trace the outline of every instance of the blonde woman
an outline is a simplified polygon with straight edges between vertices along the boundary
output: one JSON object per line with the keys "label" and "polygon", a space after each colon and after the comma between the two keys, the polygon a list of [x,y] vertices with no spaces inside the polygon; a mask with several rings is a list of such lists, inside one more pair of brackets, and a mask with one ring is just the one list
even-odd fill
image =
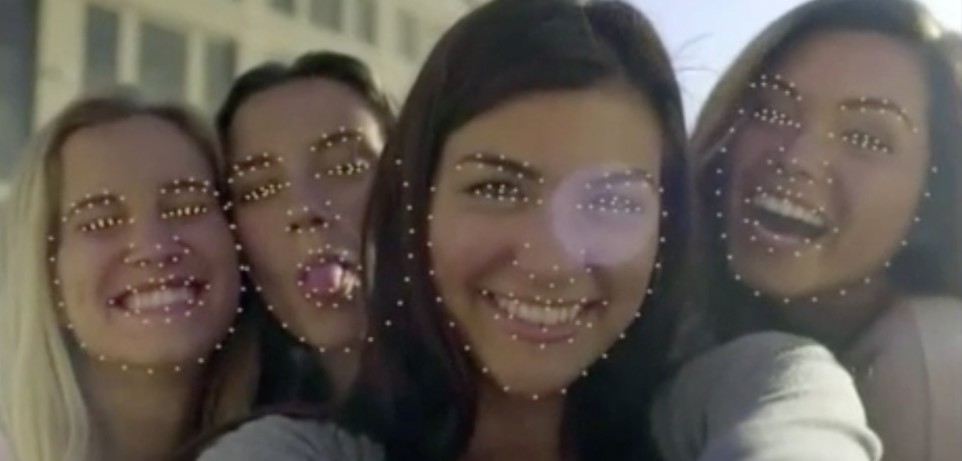
{"label": "blonde woman", "polygon": [[[790,12],[755,39],[724,75],[701,113],[693,139],[693,162],[703,223],[710,236],[711,299],[720,300],[707,315],[720,343],[759,330],[783,330],[813,338],[828,347],[853,374],[869,423],[883,443],[885,461],[957,461],[962,458],[962,283],[962,154],[962,98],[943,48],[940,27],[918,3],[908,0],[815,0]],[[761,404],[739,409],[741,415],[767,415],[740,436],[760,449],[781,444],[783,456],[807,445],[795,436],[798,428],[813,424],[812,414],[834,412],[834,401],[827,399],[820,405],[792,406],[800,394],[783,393],[759,402],[790,406],[790,411],[767,413]],[[678,416],[691,410],[692,395],[708,391],[723,401],[744,382],[711,388],[718,379],[711,366],[701,362],[680,375],[675,390],[685,386],[662,416],[701,434],[703,447],[712,447],[712,429],[700,426],[699,408],[689,420]]]}
{"label": "blonde woman", "polygon": [[237,255],[222,203],[221,159],[213,136],[187,112],[177,107],[145,105],[117,96],[79,100],[60,113],[40,135],[17,173],[6,215],[0,331],[0,429],[9,446],[10,457],[19,461],[86,461],[170,460],[183,441],[214,422],[233,393],[219,384],[217,369],[229,355],[215,354],[233,330],[240,295]]}

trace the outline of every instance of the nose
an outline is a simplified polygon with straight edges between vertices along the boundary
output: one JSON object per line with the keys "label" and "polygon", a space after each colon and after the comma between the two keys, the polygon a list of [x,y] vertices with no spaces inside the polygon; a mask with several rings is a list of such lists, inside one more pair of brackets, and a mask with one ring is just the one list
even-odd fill
{"label": "nose", "polygon": [[549,208],[543,207],[540,213],[533,213],[525,219],[524,229],[517,233],[518,239],[515,243],[515,257],[512,263],[537,289],[557,290],[572,284],[589,270],[585,262],[584,250],[575,250],[564,244],[562,232],[555,227],[559,221],[551,218]]}
{"label": "nose", "polygon": [[296,234],[315,232],[329,228],[334,222],[340,218],[333,210],[333,202],[325,196],[318,186],[311,181],[298,181],[291,185],[292,208],[287,210],[287,231]]}
{"label": "nose", "polygon": [[125,263],[142,267],[150,267],[163,268],[178,264],[189,252],[188,247],[181,241],[180,237],[173,233],[165,221],[158,216],[134,219],[132,239],[127,248],[124,259]]}
{"label": "nose", "polygon": [[787,176],[792,181],[799,180],[811,183],[827,181],[829,174],[832,155],[834,147],[831,134],[827,135],[819,130],[807,130],[801,132],[794,138],[789,146],[782,146],[778,147],[776,174]]}

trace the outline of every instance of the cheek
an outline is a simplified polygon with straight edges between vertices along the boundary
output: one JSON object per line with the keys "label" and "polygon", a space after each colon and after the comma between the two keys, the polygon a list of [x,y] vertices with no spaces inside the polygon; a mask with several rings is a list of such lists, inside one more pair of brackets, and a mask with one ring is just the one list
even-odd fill
{"label": "cheek", "polygon": [[55,263],[53,267],[54,289],[55,296],[63,300],[70,311],[93,301],[102,295],[103,284],[107,277],[106,273],[109,269],[112,256],[116,251],[116,245],[107,240],[86,239],[80,238],[67,238],[59,247],[55,256]]}
{"label": "cheek", "polygon": [[432,264],[439,290],[443,296],[448,297],[454,293],[472,286],[480,280],[497,258],[497,245],[499,229],[490,218],[474,216],[468,213],[448,212],[439,210],[431,221],[429,238],[431,243],[430,253]]}
{"label": "cheek", "polygon": [[916,216],[922,192],[922,181],[909,179],[904,175],[891,175],[870,177],[849,173],[849,179],[843,192],[848,196],[847,205],[853,217],[853,227],[858,230],[849,235],[853,238],[884,238],[893,244],[905,237]]}
{"label": "cheek", "polygon": [[331,196],[330,201],[332,210],[343,219],[347,218],[349,223],[355,228],[351,230],[359,232],[362,225],[366,207],[373,184],[372,177],[368,177],[353,183],[327,189],[327,195]]}
{"label": "cheek", "polygon": [[212,214],[204,219],[182,226],[177,230],[177,234],[196,250],[201,252],[217,267],[229,266],[232,270],[237,268],[237,253],[236,242],[228,226],[226,217],[219,214]]}

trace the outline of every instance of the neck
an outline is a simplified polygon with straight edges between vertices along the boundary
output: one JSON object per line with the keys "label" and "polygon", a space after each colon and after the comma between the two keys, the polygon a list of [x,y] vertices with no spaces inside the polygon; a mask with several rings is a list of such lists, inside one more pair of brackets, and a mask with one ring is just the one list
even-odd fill
{"label": "neck", "polygon": [[888,283],[881,277],[876,277],[871,284],[861,284],[847,288],[843,292],[839,289],[803,300],[792,301],[778,310],[777,319],[791,331],[814,338],[837,351],[843,349],[865,328],[871,323],[879,312],[891,304],[893,294]]}
{"label": "neck", "polygon": [[537,461],[558,461],[563,459],[563,452],[561,432],[564,407],[564,397],[557,397],[535,401],[524,397],[507,395],[489,383],[481,387],[475,430],[464,459],[474,461],[512,459],[521,459]]}
{"label": "neck", "polygon": [[318,359],[326,374],[332,387],[333,394],[335,401],[340,401],[347,393],[353,383],[358,371],[359,365],[358,356],[361,350],[352,348],[352,352],[346,353],[339,351],[334,351],[321,354]]}
{"label": "neck", "polygon": [[83,374],[83,382],[95,431],[94,444],[102,460],[113,461],[129,460],[164,461],[174,458],[174,454],[185,438],[193,435],[202,387],[203,370],[192,369],[175,373],[171,370],[159,372],[149,375],[142,371],[122,371],[119,366],[88,361]]}

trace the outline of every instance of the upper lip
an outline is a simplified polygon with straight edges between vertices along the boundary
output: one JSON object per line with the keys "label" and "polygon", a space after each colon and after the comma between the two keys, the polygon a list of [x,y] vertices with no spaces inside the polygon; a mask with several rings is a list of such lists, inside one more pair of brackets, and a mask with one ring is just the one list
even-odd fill
{"label": "upper lip", "polygon": [[517,301],[522,303],[529,304],[542,305],[546,307],[566,307],[576,305],[590,305],[598,302],[598,298],[589,296],[577,298],[569,297],[530,295],[521,295],[505,294],[505,292],[493,290],[482,290],[482,293],[488,296],[500,297]]}
{"label": "upper lip", "polygon": [[323,250],[325,251],[310,252],[309,256],[302,261],[298,266],[298,271],[303,272],[315,266],[331,262],[335,262],[341,265],[345,268],[356,273],[360,273],[360,266],[352,254],[346,250],[336,251],[338,250]]}

